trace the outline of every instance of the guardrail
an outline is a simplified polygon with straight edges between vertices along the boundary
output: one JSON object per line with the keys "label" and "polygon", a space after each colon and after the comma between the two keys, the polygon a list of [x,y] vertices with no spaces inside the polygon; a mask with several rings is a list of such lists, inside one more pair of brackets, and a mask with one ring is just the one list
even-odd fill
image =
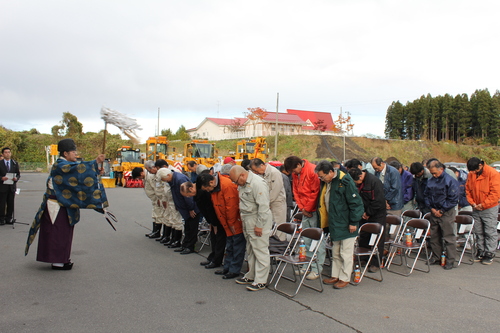
{"label": "guardrail", "polygon": [[23,172],[48,172],[48,167],[46,163],[44,162],[19,162],[20,171]]}

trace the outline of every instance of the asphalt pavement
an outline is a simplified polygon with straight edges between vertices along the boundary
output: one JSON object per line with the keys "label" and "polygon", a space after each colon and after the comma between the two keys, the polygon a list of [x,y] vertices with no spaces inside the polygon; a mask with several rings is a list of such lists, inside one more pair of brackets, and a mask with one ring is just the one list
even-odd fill
{"label": "asphalt pavement", "polygon": [[438,266],[432,266],[430,273],[415,272],[407,278],[383,270],[383,283],[364,278],[360,285],[338,290],[326,285],[323,294],[303,288],[293,300],[268,289],[252,293],[232,280],[224,280],[198,264],[210,253],[207,247],[199,254],[181,255],[143,236],[151,230],[151,205],[142,189],[126,188],[107,188],[110,209],[119,219],[114,232],[99,213],[83,209],[81,221],[75,226],[72,256],[74,266],[71,271],[53,271],[48,264],[36,262],[36,239],[28,255],[23,256],[29,226],[20,223],[31,223],[42,199],[47,174],[24,173],[18,185],[21,190],[16,199],[16,219],[20,224],[0,226],[0,332],[227,332],[234,331],[257,332],[450,332],[498,332],[498,320],[496,316],[500,311],[500,259],[495,259],[492,265],[462,265],[447,272]]}

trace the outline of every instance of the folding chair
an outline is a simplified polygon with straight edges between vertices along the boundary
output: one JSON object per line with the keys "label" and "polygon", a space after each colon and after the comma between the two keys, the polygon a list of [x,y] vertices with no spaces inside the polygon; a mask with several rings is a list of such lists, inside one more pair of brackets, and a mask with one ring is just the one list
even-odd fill
{"label": "folding chair", "polygon": [[[361,269],[361,256],[369,256],[369,257],[365,266],[361,273],[359,282],[351,282],[355,285],[359,284],[365,275],[365,274],[374,255],[377,257],[379,263],[381,263],[381,259],[380,254],[378,250],[378,245],[383,235],[384,228],[381,224],[377,223],[365,223],[360,227],[359,231],[360,235],[362,232],[371,234],[369,244],[372,248],[368,248],[360,247],[358,243],[356,244],[354,251],[354,256],[356,256],[358,265]],[[379,269],[380,279],[375,278],[367,275],[366,277],[377,281],[382,282],[383,278],[382,273],[382,269]],[[359,240],[359,234],[357,238],[357,243]]]}
{"label": "folding chair", "polygon": [[405,210],[401,215],[401,220],[402,218],[403,222],[407,222],[408,219],[420,219],[422,216],[421,212],[418,210]]}
{"label": "folding chair", "polygon": [[474,261],[474,237],[472,232],[474,224],[474,220],[471,215],[460,214],[455,216],[455,222],[457,226],[457,248],[458,250],[458,245],[462,245],[463,247],[457,266],[459,266],[462,261],[464,255],[468,245],[470,246],[471,259],[469,264],[473,265]]}
{"label": "folding chair", "polygon": [[[384,243],[385,246],[388,246],[389,251],[386,259],[387,261],[396,254],[390,251],[390,245],[396,241],[399,241],[400,236],[403,225],[403,221],[401,217],[396,215],[386,215],[386,228],[388,234]],[[397,264],[393,263],[396,265],[401,265],[401,263]]]}
{"label": "folding chair", "polygon": [[[319,277],[319,289],[305,283],[305,279],[308,271],[309,271],[313,264],[315,264],[318,270],[321,271],[317,259],[317,253],[320,245],[323,240],[324,236],[323,230],[320,228],[305,228],[300,233],[298,239],[295,243],[289,255],[279,256],[276,259],[278,263],[276,270],[271,279],[270,284],[276,277],[276,281],[274,285],[274,290],[283,295],[293,298],[299,291],[302,285],[319,292],[323,291],[322,279]],[[293,254],[298,252],[299,241],[303,236],[312,240],[312,244],[310,250],[312,252],[312,256],[300,260],[298,254]],[[294,294],[290,294],[278,289],[278,285],[282,278],[294,282],[299,282]],[[293,278],[282,275],[288,266],[292,266]]]}
{"label": "folding chair", "polygon": [[[405,210],[401,215],[402,222],[403,224],[407,222],[411,219],[418,219],[422,218],[422,213],[418,210]],[[399,236],[403,236],[401,235],[405,232],[403,231],[402,231]]]}
{"label": "folding chair", "polygon": [[[298,226],[294,223],[285,222],[287,223],[282,223],[277,226],[270,237],[269,248],[271,263],[270,270],[270,274],[273,274],[273,266],[276,265],[276,257],[283,255],[290,255],[292,245],[294,241],[294,237]],[[273,236],[275,235],[277,231],[279,231],[288,235],[287,238],[290,238],[286,241],[281,241]]]}
{"label": "folding chair", "polygon": [[205,245],[210,245],[210,226],[204,217],[201,222],[199,224],[198,236],[198,240],[201,244],[200,249],[197,251],[201,252],[201,251]]}
{"label": "folding chair", "polygon": [[[428,273],[430,270],[430,259],[427,248],[426,236],[430,228],[430,222],[425,219],[412,219],[405,223],[403,231],[410,227],[413,228],[412,240],[412,244],[406,244],[402,236],[399,241],[395,242],[391,245],[391,251],[395,252],[400,249],[399,255],[404,265],[410,271],[405,273],[391,270],[391,265],[395,256],[392,256],[387,265],[386,269],[391,272],[405,276],[409,276],[414,270],[417,270]],[[424,261],[427,265],[427,270],[421,269],[416,267],[416,264],[419,259]],[[411,258],[410,255],[411,251],[417,251],[415,258]],[[425,258],[420,259],[423,248],[425,251]],[[408,263],[409,259],[413,260],[411,267]],[[419,244],[418,240],[422,240]]]}
{"label": "folding chair", "polygon": [[294,206],[292,210],[291,211],[291,221],[293,221],[293,219],[299,212],[300,214],[300,209],[299,209],[297,204],[295,203],[294,202]]}

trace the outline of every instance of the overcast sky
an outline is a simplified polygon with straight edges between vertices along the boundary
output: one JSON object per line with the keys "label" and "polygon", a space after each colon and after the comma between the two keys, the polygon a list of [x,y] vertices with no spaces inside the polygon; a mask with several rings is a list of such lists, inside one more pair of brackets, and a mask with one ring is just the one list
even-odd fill
{"label": "overcast sky", "polygon": [[[104,125],[99,112],[103,105],[138,120],[144,130],[137,133],[144,139],[156,133],[158,107],[161,111],[160,129],[170,128],[175,132],[180,125],[190,128],[195,127],[206,117],[241,118],[248,107],[262,107],[276,112],[276,93],[280,95],[279,112],[294,109],[331,112],[335,120],[341,108],[351,113],[355,135],[370,133],[383,136],[386,110],[392,101],[411,101],[427,93],[434,95],[468,93],[487,88],[493,93],[500,88],[499,43],[500,19],[500,1],[420,0],[376,0],[240,1],[236,0],[80,1],[0,0],[0,125],[18,131],[35,128],[46,134],[62,119],[62,113],[69,110],[84,126],[84,132],[102,130]],[[110,128],[111,133],[119,133],[118,129]]]}

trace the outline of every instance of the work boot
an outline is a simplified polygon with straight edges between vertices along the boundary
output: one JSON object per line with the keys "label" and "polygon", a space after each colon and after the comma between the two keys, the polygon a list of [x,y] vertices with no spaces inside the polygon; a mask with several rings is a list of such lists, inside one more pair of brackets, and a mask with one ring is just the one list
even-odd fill
{"label": "work boot", "polygon": [[474,256],[474,262],[481,262],[484,256],[484,252],[478,250],[476,254]]}
{"label": "work boot", "polygon": [[153,233],[155,229],[155,224],[157,224],[153,222],[153,229],[150,230],[152,231],[148,234],[143,235],[147,237],[149,237],[152,233],[153,235]]}
{"label": "work boot", "polygon": [[157,223],[153,222],[153,227],[151,232],[147,234],[144,235],[149,238],[153,233],[154,235],[156,224]]}
{"label": "work boot", "polygon": [[158,242],[162,240],[164,237],[166,229],[166,225],[164,224],[162,224],[163,228],[163,232],[162,232],[160,237],[155,240],[158,241]]}
{"label": "work boot", "polygon": [[153,231],[153,233],[148,236],[151,239],[155,239],[161,237],[161,228],[162,224],[157,223],[156,222]]}
{"label": "work boot", "polygon": [[174,230],[173,237],[173,241],[169,246],[168,244],[168,248],[178,248],[181,246],[182,230]]}
{"label": "work boot", "polygon": [[164,246],[168,246],[175,242],[175,234],[176,230],[171,227],[170,228],[171,232],[168,241],[164,242],[163,244]]}
{"label": "work boot", "polygon": [[161,245],[162,244],[170,243],[171,237],[170,238],[172,229],[171,227],[164,226],[164,232],[163,237],[160,241]]}
{"label": "work boot", "polygon": [[485,252],[483,257],[482,258],[481,263],[485,265],[489,265],[492,264],[493,260],[493,259],[495,256],[495,254],[491,252]]}

